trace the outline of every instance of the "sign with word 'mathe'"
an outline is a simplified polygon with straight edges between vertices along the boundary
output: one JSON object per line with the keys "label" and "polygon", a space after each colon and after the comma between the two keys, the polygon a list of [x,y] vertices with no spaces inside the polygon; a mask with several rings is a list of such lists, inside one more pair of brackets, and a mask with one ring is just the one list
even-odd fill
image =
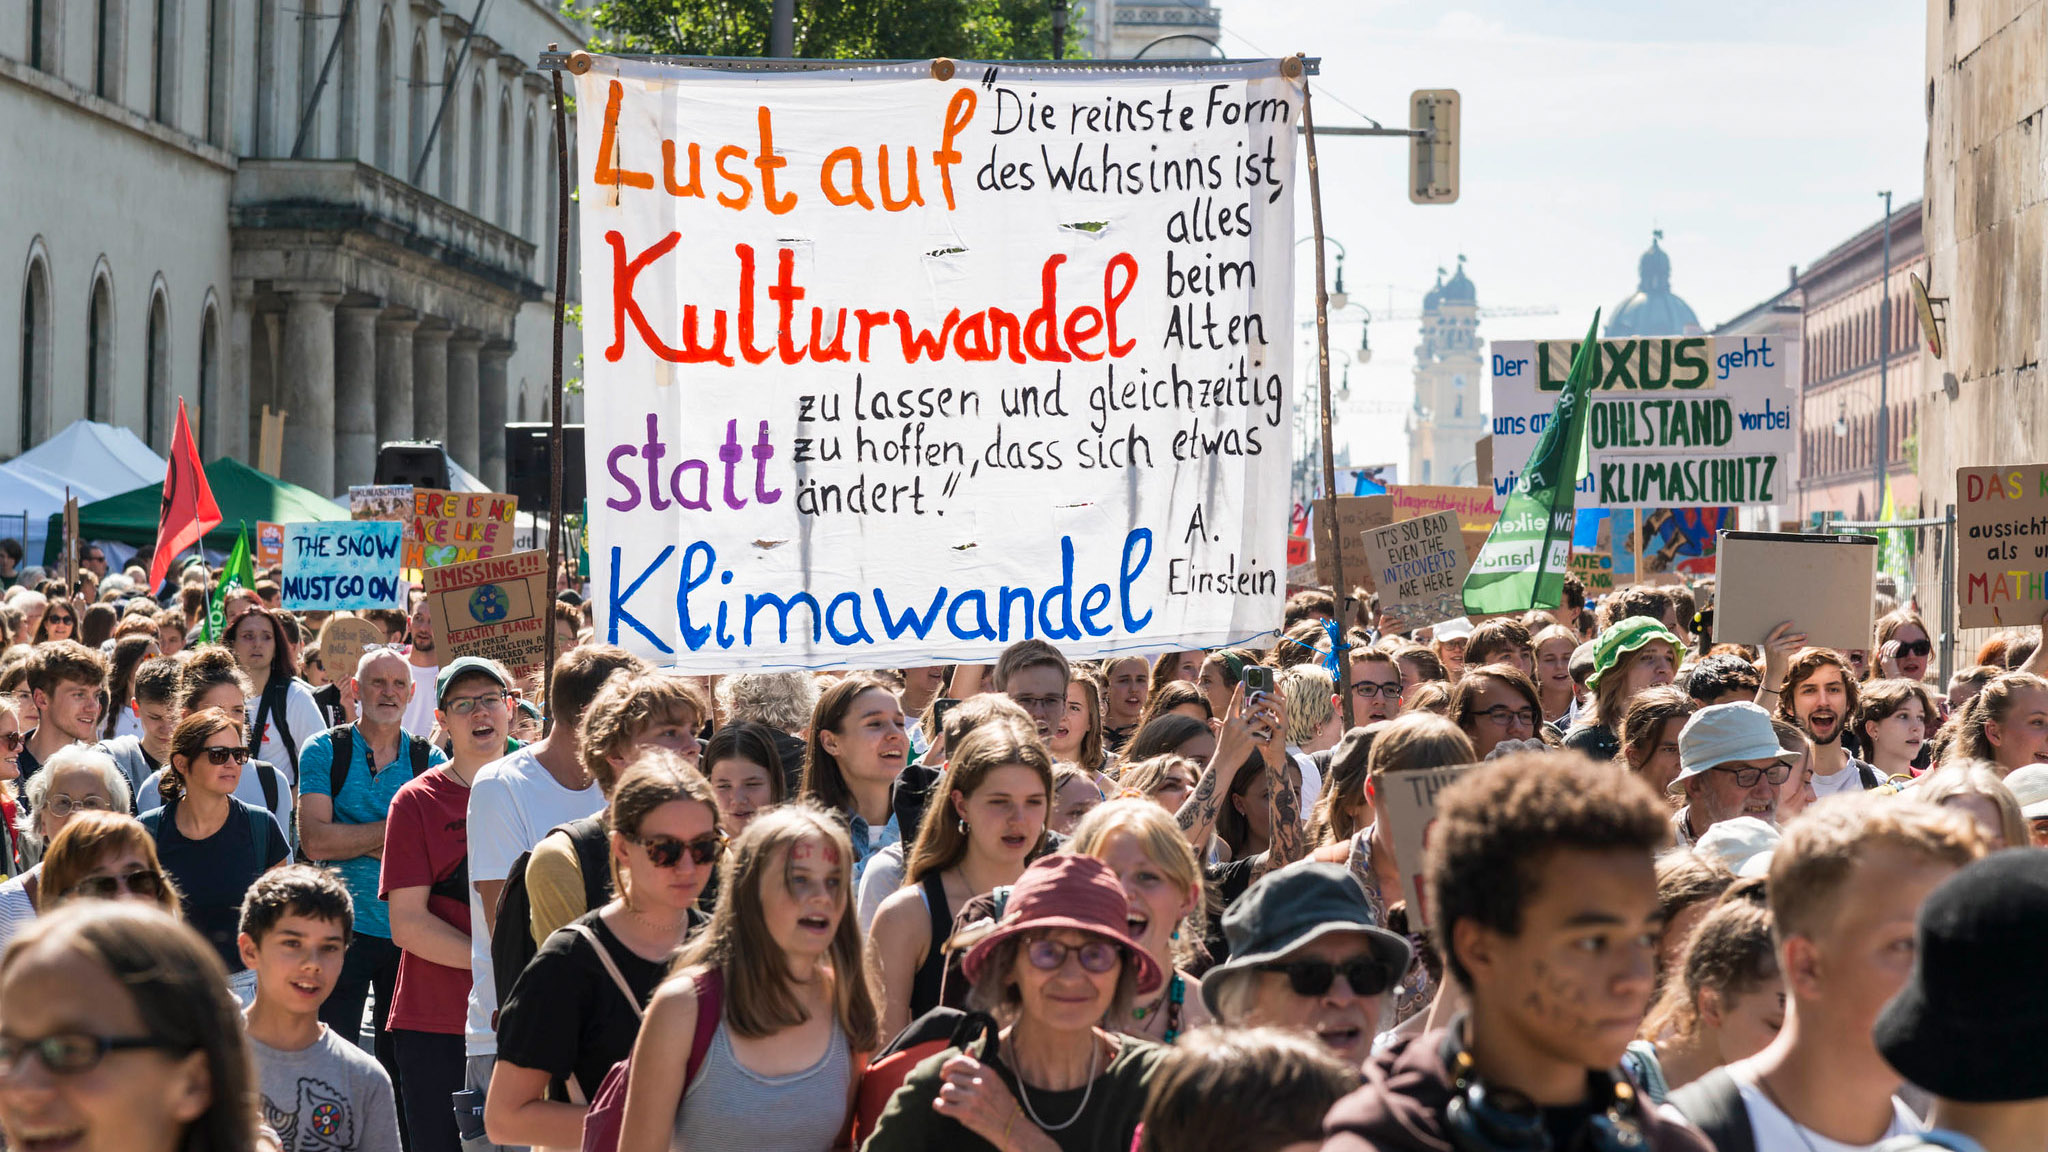
{"label": "sign with word 'mathe'", "polygon": [[1273,61],[1121,72],[922,62],[835,71],[744,74],[601,57],[577,82],[585,312],[592,576],[596,633],[660,664],[699,672],[985,661],[1022,638],[1045,638],[1073,657],[1242,643],[1272,629],[1284,596],[1292,389],[1294,146],[1302,89]]}
{"label": "sign with word 'mathe'", "polygon": [[429,568],[451,563],[485,558],[509,552],[513,546],[513,524],[518,501],[515,496],[493,493],[457,492],[415,487],[413,493],[404,568],[410,569]]}
{"label": "sign with word 'mathe'", "polygon": [[534,550],[474,561],[461,561],[424,570],[424,589],[430,600],[434,640],[444,661],[465,654],[497,660],[518,676],[539,668],[544,659],[550,613],[546,591],[547,552]]}
{"label": "sign with word 'mathe'", "polygon": [[1391,631],[1408,631],[1465,615],[1461,591],[1471,563],[1465,549],[1458,513],[1443,510],[1364,532],[1365,551],[1380,594],[1381,629]]}
{"label": "sign with word 'mathe'", "polygon": [[285,608],[294,611],[405,608],[406,587],[399,573],[404,526],[396,521],[363,521],[292,523],[284,526],[282,595]]}
{"label": "sign with word 'mathe'", "polygon": [[[1605,508],[1721,506],[1791,503],[1796,473],[1796,439],[1792,419],[1800,346],[1776,343],[1769,337],[1700,337],[1599,340],[1594,354],[1595,375],[1587,417],[1588,472],[1577,487],[1580,506]],[[1530,455],[1567,380],[1580,340],[1494,342],[1490,348],[1494,491],[1504,498]]]}
{"label": "sign with word 'mathe'", "polygon": [[1956,478],[1958,625],[1963,628],[2033,626],[2048,608],[2048,490],[2048,463],[1959,469]]}

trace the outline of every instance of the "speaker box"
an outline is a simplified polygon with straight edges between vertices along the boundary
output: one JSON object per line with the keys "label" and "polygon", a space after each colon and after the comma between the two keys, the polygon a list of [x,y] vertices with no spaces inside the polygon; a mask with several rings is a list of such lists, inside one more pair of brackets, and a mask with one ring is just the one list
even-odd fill
{"label": "speaker box", "polygon": [[450,486],[446,455],[441,441],[423,442],[387,442],[380,447],[373,481],[379,485],[410,485],[444,490]]}
{"label": "speaker box", "polygon": [[[526,511],[549,510],[550,462],[550,424],[536,422],[507,424],[505,431],[506,491],[517,498],[521,509]],[[579,512],[585,498],[585,427],[581,424],[564,424],[563,429],[563,473],[564,513]]]}

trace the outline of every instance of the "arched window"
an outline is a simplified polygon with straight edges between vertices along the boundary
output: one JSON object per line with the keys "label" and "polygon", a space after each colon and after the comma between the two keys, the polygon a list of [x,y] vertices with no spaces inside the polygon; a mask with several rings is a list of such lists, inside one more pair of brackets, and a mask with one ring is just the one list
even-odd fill
{"label": "arched window", "polygon": [[223,415],[215,410],[219,397],[218,366],[218,310],[210,294],[203,316],[199,350],[198,397],[198,421],[197,440],[202,460],[213,456],[213,429],[222,423]]}
{"label": "arched window", "polygon": [[121,18],[124,5],[116,0],[95,0],[94,27],[94,93],[106,99],[118,101],[120,97],[120,69],[122,53]]}
{"label": "arched window", "polygon": [[534,226],[534,173],[540,161],[536,154],[535,116],[533,109],[529,106],[526,111],[522,148],[520,207],[520,235],[530,240],[535,239]]}
{"label": "arched window", "polygon": [[485,159],[488,130],[483,81],[480,73],[473,84],[470,102],[468,153],[468,184],[466,201],[472,214],[480,217],[484,215],[485,199]]}
{"label": "arched window", "polygon": [[[358,137],[358,109],[360,78],[360,40],[358,15],[361,5],[343,2],[337,35],[341,38],[335,69],[336,146],[334,156],[340,159],[357,159],[363,154]],[[326,49],[322,48],[323,63]]]}
{"label": "arched window", "polygon": [[411,157],[406,170],[401,175],[409,181],[413,179],[413,171],[423,156],[422,150],[427,129],[427,102],[429,89],[427,56],[423,37],[416,35],[411,58],[410,71],[407,78],[408,92],[408,119],[405,155]]}
{"label": "arched window", "polygon": [[508,87],[501,94],[499,105],[496,162],[494,166],[496,190],[495,201],[495,223],[508,229],[512,226],[511,203],[511,166],[513,159],[511,119],[510,91]]}
{"label": "arched window", "polygon": [[21,321],[17,441],[16,451],[26,451],[46,434],[48,417],[51,327],[49,289],[46,265],[38,252],[31,257],[25,280]]}
{"label": "arched window", "polygon": [[[321,61],[321,33],[327,26],[323,16],[321,0],[292,0],[297,10],[298,30],[296,99],[292,103],[291,123],[286,127],[291,139],[297,137],[299,124],[312,106],[315,85]],[[310,156],[319,156],[322,150],[317,146],[319,122],[315,118],[306,152]]]}
{"label": "arched window", "polygon": [[[439,150],[439,172],[438,195],[451,204],[456,202],[457,192],[456,144],[459,130],[459,103],[451,99],[442,106],[446,108],[433,146]],[[455,56],[451,50],[444,55],[443,93],[453,88],[457,74]],[[426,131],[434,131],[431,122]]]}
{"label": "arched window", "polygon": [[226,75],[219,62],[227,56],[228,22],[222,18],[226,0],[206,0],[205,85],[204,95],[205,117],[203,130],[206,141],[217,146],[222,145],[226,137],[225,123],[227,104],[225,89]]}
{"label": "arched window", "polygon": [[169,443],[167,400],[171,390],[168,342],[168,323],[166,296],[160,280],[153,294],[147,320],[144,373],[144,440],[152,449],[163,450]]}
{"label": "arched window", "polygon": [[254,124],[254,154],[259,157],[277,155],[276,133],[278,97],[277,90],[278,25],[280,0],[257,0],[255,44],[256,64],[256,94],[253,102]]}
{"label": "arched window", "polygon": [[45,11],[47,0],[29,0],[27,59],[30,67],[39,70],[44,69],[46,59],[51,58],[51,54],[46,54],[44,38],[48,23]]}
{"label": "arched window", "polygon": [[394,38],[391,14],[387,6],[384,12],[379,27],[375,66],[374,163],[381,171],[393,171],[394,63]]}
{"label": "arched window", "polygon": [[169,123],[175,120],[177,86],[176,65],[179,41],[177,21],[177,6],[173,0],[154,0],[154,37],[152,43],[152,72],[151,117],[160,122]]}
{"label": "arched window", "polygon": [[102,268],[95,275],[88,304],[85,391],[85,415],[87,419],[106,422],[110,414],[113,397],[114,322],[110,283]]}

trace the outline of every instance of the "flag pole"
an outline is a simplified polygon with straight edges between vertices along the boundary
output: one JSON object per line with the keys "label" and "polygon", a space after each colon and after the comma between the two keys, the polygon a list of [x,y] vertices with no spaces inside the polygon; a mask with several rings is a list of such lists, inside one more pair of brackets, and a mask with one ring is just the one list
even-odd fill
{"label": "flag pole", "polygon": [[[1319,168],[1304,53],[1282,60],[1282,74],[1301,82],[1303,117],[1301,136],[1305,144],[1316,267],[1316,316],[1323,485],[1331,520],[1333,596],[1342,618],[1350,593],[1343,569],[1343,545],[1337,521],[1332,422],[1332,405],[1328,327],[1328,294],[1325,276],[1325,247],[1320,195]],[[1335,686],[1346,731],[1354,725],[1354,709],[1349,680],[1349,654],[1338,650],[1332,653],[1335,670]],[[1341,649],[1350,630],[1342,626],[1331,639],[1333,649]]]}
{"label": "flag pole", "polygon": [[[569,204],[570,186],[563,85],[559,68],[551,74],[556,142],[557,218],[549,451],[550,468],[549,483],[548,577],[544,585],[550,602],[544,609],[545,638],[542,677],[543,733],[553,732],[555,716],[552,694],[556,633],[552,614],[561,562],[560,526],[563,500],[563,470],[564,336],[569,235]],[[583,58],[580,73],[589,71],[588,56],[578,52]],[[555,51],[558,45],[550,44],[549,51]]]}

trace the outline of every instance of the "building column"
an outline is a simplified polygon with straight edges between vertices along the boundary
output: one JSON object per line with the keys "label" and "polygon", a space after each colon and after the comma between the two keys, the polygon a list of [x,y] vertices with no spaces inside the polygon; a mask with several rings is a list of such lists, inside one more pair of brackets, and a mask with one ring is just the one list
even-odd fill
{"label": "building column", "polygon": [[447,383],[449,326],[438,322],[423,322],[413,333],[413,435],[416,440],[445,442],[447,434]]}
{"label": "building column", "polygon": [[446,393],[447,449],[460,466],[473,473],[479,470],[479,357],[482,341],[473,334],[461,332],[448,341]]}
{"label": "building column", "polygon": [[414,331],[420,322],[408,311],[386,312],[377,324],[376,429],[378,443],[412,440],[414,427]]}
{"label": "building column", "polygon": [[282,478],[325,497],[335,494],[335,308],[342,295],[337,286],[311,285],[283,290],[288,307],[285,317],[279,405],[286,413],[283,441]]}
{"label": "building column", "polygon": [[377,449],[376,429],[377,323],[381,307],[352,305],[336,309],[335,362],[336,387],[334,492],[339,493],[351,485],[372,483]]}
{"label": "building column", "polygon": [[513,345],[508,342],[494,342],[484,346],[480,354],[479,403],[480,447],[479,451],[480,477],[494,492],[506,492],[504,429],[508,422],[509,403],[507,369]]}

